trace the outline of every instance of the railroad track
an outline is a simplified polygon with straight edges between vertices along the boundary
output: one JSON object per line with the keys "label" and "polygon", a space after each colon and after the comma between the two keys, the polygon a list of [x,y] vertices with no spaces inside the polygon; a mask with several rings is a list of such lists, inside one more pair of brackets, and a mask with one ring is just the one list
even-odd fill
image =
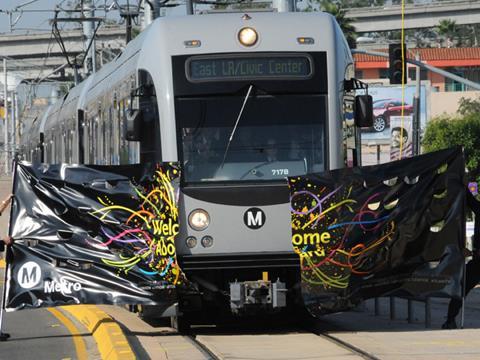
{"label": "railroad track", "polygon": [[211,349],[206,345],[202,342],[198,340],[196,335],[190,335],[189,338],[192,342],[199,350],[201,352],[206,356],[206,359],[213,360],[220,360],[225,359],[217,354],[213,349]]}
{"label": "railroad track", "polygon": [[359,359],[378,360],[380,359],[368,353],[325,332],[310,332],[275,333],[273,334],[264,333],[258,334],[250,334],[246,333],[236,334],[217,334],[213,333],[205,334],[200,333],[188,336],[189,341],[202,353],[205,359],[217,360],[244,359],[252,358],[269,360],[272,359],[278,360],[298,358],[299,359],[314,359],[322,357],[345,359]]}
{"label": "railroad track", "polygon": [[380,360],[379,358],[355,346],[337,338],[334,336],[327,333],[317,333],[318,336],[326,339],[340,346],[365,359],[374,360]]}

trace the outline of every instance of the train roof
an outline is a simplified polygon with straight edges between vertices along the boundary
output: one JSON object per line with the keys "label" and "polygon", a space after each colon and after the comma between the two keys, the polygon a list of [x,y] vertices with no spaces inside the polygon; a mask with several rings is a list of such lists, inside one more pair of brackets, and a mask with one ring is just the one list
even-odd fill
{"label": "train roof", "polygon": [[55,103],[50,106],[46,115],[45,119],[42,119],[42,121],[39,125],[39,133],[43,133],[47,127],[47,129],[52,129],[57,125],[59,116],[62,109],[62,107],[67,96],[63,97],[65,98],[58,99]]}
{"label": "train roof", "polygon": [[[89,77],[77,86],[71,89],[65,100],[64,105],[69,109],[63,109],[61,117],[53,114],[60,109],[52,109],[51,115],[48,120],[48,127],[53,126],[55,121],[62,121],[65,113],[72,113],[72,105],[79,109],[85,109],[88,102],[98,98],[106,89],[122,83],[126,86],[125,82],[126,78],[140,69],[155,71],[161,62],[159,54],[170,56],[206,53],[267,51],[271,51],[273,44],[286,51],[300,51],[297,38],[301,36],[311,37],[315,38],[315,47],[308,45],[304,47],[304,51],[332,51],[334,47],[342,49],[347,58],[347,62],[353,62],[343,35],[338,40],[340,30],[333,17],[329,14],[321,12],[302,13],[271,13],[257,12],[248,14],[249,19],[245,20],[245,13],[230,13],[164,17],[157,19],[126,46],[123,52],[111,62],[105,65],[97,72]],[[236,41],[238,30],[245,26],[253,26],[259,34],[259,43],[252,48],[245,48]],[[201,40],[201,48],[187,48],[183,42],[187,40]]]}

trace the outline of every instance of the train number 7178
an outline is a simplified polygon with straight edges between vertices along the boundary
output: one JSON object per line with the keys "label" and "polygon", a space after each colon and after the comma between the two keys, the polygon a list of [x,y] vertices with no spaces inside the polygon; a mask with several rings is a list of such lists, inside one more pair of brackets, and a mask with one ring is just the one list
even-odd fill
{"label": "train number 7178", "polygon": [[289,174],[289,170],[287,169],[272,169],[271,172],[272,170],[272,175],[275,176],[287,175]]}

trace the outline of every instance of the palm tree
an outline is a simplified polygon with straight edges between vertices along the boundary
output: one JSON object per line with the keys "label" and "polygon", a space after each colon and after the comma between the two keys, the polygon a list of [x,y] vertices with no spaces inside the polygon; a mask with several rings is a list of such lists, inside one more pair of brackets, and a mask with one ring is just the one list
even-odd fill
{"label": "palm tree", "polygon": [[319,0],[321,10],[330,14],[334,16],[345,36],[350,48],[356,48],[356,30],[352,23],[354,19],[346,17],[346,10],[344,6],[339,2],[335,3],[329,0]]}
{"label": "palm tree", "polygon": [[423,29],[415,29],[407,30],[406,33],[407,40],[410,39],[415,42],[415,47],[418,48],[422,48],[430,46],[432,39],[438,38],[437,37],[437,33],[430,28],[427,28]]}
{"label": "palm tree", "polygon": [[439,21],[439,23],[436,29],[438,34],[444,38],[446,43],[447,47],[451,47],[455,40],[456,45],[460,45],[461,40],[459,37],[458,27],[455,21],[450,19],[444,19]]}

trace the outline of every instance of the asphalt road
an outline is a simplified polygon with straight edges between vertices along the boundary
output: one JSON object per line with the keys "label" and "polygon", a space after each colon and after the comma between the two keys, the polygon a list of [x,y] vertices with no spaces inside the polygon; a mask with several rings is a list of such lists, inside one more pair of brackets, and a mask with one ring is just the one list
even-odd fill
{"label": "asphalt road", "polygon": [[[100,358],[94,339],[81,324],[60,309],[48,309],[24,310],[4,314],[3,332],[8,332],[12,336],[7,342],[0,342],[0,359],[19,360],[33,359],[38,360],[46,359],[50,360],[71,359],[96,359]],[[7,177],[0,177],[0,202],[11,193],[11,180]],[[8,228],[9,210],[8,207],[0,218],[0,237],[6,236]],[[4,276],[4,268],[0,268],[0,283],[3,290]]]}

